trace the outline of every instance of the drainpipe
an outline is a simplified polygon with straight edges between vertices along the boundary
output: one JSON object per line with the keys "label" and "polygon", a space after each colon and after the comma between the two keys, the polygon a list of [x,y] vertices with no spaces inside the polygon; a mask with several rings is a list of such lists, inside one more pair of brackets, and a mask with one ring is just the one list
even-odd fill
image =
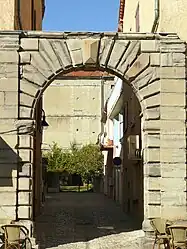
{"label": "drainpipe", "polygon": [[151,32],[154,33],[158,25],[159,17],[160,16],[159,13],[160,15],[159,11],[160,7],[159,0],[155,0],[155,17],[152,28]]}
{"label": "drainpipe", "polygon": [[16,13],[18,24],[18,30],[22,30],[21,16],[21,12],[20,8],[21,10],[20,3],[21,0],[17,0],[16,2],[17,4],[16,9]]}

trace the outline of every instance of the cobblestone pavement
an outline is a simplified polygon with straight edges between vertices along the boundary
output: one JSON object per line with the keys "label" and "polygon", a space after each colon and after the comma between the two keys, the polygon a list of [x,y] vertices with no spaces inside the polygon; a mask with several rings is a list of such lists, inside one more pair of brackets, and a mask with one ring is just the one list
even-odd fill
{"label": "cobblestone pavement", "polygon": [[43,213],[38,219],[36,223],[37,242],[38,242],[41,248],[55,248],[59,247],[59,249],[101,249],[114,248],[118,249],[126,248],[127,241],[130,241],[131,237],[141,237],[143,232],[139,230],[135,222],[134,222],[122,212],[120,208],[111,200],[101,194],[93,193],[57,193],[53,194],[48,194]]}

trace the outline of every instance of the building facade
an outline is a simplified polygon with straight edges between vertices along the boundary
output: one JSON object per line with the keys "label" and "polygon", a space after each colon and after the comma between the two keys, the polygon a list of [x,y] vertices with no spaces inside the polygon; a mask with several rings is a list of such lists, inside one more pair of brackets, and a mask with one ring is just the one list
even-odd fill
{"label": "building facade", "polygon": [[26,0],[28,1],[22,0],[1,0],[0,3],[0,30],[41,30],[42,28],[42,22],[45,10],[45,1],[43,0]]}
{"label": "building facade", "polygon": [[105,102],[114,83],[114,76],[98,71],[78,71],[76,72],[59,76],[46,90],[43,96],[43,109],[45,110],[47,121],[49,125],[48,129],[44,131],[43,144],[43,150],[47,149],[52,142],[56,142],[64,149],[69,148],[71,143],[75,142],[80,145],[91,143],[96,143],[98,135],[103,129],[100,121],[101,119],[101,113]]}
{"label": "building facade", "polygon": [[173,0],[169,1],[165,0],[125,0],[127,1],[122,0],[121,3],[123,15],[122,14],[123,22],[123,32],[159,32],[163,33],[166,32],[170,32],[177,33],[182,40],[187,40],[187,30],[186,23],[187,19],[186,15],[187,7],[187,2],[183,0]]}

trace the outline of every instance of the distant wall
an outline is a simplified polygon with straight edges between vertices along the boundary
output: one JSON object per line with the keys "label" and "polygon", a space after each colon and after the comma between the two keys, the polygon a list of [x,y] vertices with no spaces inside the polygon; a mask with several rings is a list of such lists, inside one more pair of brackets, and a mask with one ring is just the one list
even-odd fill
{"label": "distant wall", "polygon": [[64,148],[68,148],[71,142],[75,141],[79,144],[85,144],[91,142],[96,144],[98,135],[101,131],[101,111],[103,107],[104,103],[108,96],[110,92],[111,86],[113,83],[112,77],[104,79],[97,77],[80,78],[72,77],[67,77],[65,78],[57,79],[47,88],[44,94],[44,109],[46,113],[46,119],[49,124],[48,129],[44,133],[44,142],[43,147],[45,148],[54,141]]}

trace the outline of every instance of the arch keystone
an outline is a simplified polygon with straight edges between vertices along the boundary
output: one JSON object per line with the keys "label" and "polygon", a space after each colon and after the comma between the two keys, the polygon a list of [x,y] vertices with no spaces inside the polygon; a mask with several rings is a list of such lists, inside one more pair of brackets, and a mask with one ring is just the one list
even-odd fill
{"label": "arch keystone", "polygon": [[83,63],[86,64],[94,64],[98,61],[97,60],[99,45],[99,40],[93,39],[86,39],[85,41],[84,39],[83,46]]}

